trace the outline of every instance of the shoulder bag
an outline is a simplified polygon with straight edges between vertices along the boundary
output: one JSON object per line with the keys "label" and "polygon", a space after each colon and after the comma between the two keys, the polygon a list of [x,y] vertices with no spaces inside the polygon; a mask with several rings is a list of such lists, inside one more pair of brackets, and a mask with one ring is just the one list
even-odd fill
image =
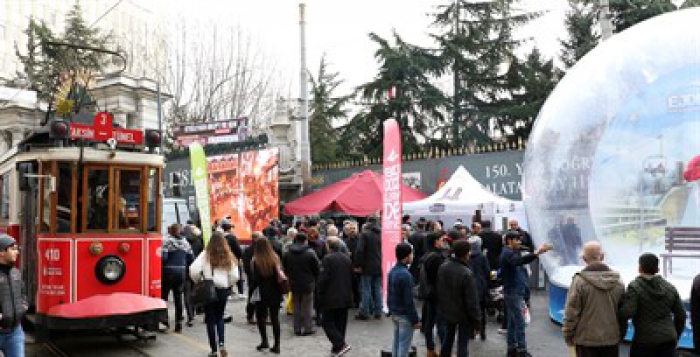
{"label": "shoulder bag", "polygon": [[211,277],[212,278],[208,279],[204,276],[204,272],[201,273],[202,278],[193,286],[191,298],[192,304],[196,306],[204,306],[214,302],[218,300],[218,298],[213,280],[214,271],[212,266],[210,264],[211,272]]}

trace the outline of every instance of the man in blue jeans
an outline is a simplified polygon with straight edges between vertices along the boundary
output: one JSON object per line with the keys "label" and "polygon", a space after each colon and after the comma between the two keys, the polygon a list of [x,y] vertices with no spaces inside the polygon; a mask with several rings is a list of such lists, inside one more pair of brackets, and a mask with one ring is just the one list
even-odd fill
{"label": "man in blue jeans", "polygon": [[16,243],[15,239],[5,234],[0,234],[0,351],[2,351],[5,357],[24,357],[24,347],[25,339],[23,330],[21,325],[21,321],[27,309],[26,301],[23,294],[23,285],[20,271],[14,266],[19,255],[19,248]]}
{"label": "man in blue jeans", "polygon": [[539,255],[551,250],[551,247],[547,245],[542,246],[532,254],[522,255],[520,250],[521,244],[521,235],[516,231],[509,231],[504,238],[505,245],[500,256],[501,275],[503,282],[503,289],[507,320],[507,331],[508,357],[531,357],[528,351],[525,336],[525,325],[522,310],[525,306],[525,298],[528,294],[529,290],[528,283],[528,274],[523,265],[528,264],[538,258]]}
{"label": "man in blue jeans", "polygon": [[394,336],[392,352],[392,357],[407,357],[410,350],[414,330],[420,328],[420,322],[413,298],[413,278],[408,268],[413,259],[413,249],[411,245],[406,243],[401,243],[396,246],[395,251],[397,262],[388,275],[388,296],[387,301],[394,325]]}

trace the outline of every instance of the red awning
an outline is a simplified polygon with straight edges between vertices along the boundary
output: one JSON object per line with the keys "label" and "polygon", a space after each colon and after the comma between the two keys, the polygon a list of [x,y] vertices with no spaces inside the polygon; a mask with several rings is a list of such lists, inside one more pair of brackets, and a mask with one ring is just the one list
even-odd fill
{"label": "red awning", "polygon": [[[316,214],[326,211],[334,211],[356,216],[368,216],[381,210],[382,206],[383,176],[370,170],[351,175],[348,179],[337,182],[317,191],[286,204],[284,212],[289,215],[305,215]],[[401,188],[403,203],[424,199],[428,195],[403,184]]]}
{"label": "red awning", "polygon": [[686,169],[683,174],[684,179],[689,182],[692,182],[700,179],[700,156],[696,156],[689,162]]}

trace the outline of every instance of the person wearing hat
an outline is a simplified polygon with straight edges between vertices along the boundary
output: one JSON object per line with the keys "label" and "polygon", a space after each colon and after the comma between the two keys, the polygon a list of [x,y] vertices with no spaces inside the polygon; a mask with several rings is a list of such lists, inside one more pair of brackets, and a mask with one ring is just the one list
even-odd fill
{"label": "person wearing hat", "polygon": [[395,249],[395,253],[397,262],[388,275],[388,288],[387,303],[394,325],[394,336],[392,352],[392,356],[399,357],[407,357],[410,350],[414,329],[420,329],[420,320],[415,305],[413,297],[413,289],[414,285],[412,276],[408,269],[413,260],[413,249],[411,245],[407,243],[399,243]]}
{"label": "person wearing hat", "polygon": [[23,293],[23,282],[20,271],[14,266],[19,256],[19,248],[16,243],[15,239],[5,234],[0,234],[0,351],[2,351],[5,357],[22,357],[25,355],[24,350],[25,338],[21,323],[23,317],[27,309],[27,305]]}

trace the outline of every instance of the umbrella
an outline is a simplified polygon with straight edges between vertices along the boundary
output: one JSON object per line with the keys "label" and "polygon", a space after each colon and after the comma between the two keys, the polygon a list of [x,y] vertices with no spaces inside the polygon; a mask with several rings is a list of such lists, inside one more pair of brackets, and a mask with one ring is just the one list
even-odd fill
{"label": "umbrella", "polygon": [[[330,185],[318,191],[302,197],[287,204],[284,209],[285,213],[291,215],[303,215],[316,214],[326,211],[337,211],[356,216],[368,216],[382,210],[383,176],[370,170],[354,174],[348,178]],[[402,183],[401,190],[403,202],[410,202],[426,198],[425,194]]]}

